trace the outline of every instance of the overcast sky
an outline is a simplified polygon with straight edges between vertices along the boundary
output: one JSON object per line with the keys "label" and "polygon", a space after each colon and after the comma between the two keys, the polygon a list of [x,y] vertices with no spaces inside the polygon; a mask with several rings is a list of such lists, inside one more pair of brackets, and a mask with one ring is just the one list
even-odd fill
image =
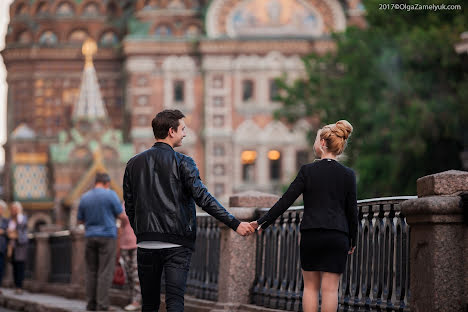
{"label": "overcast sky", "polygon": [[[7,92],[5,67],[3,61],[0,55],[0,167],[3,167],[4,163],[4,154],[3,145],[6,140],[6,98]],[[9,5],[14,0],[0,0],[0,50],[4,50],[4,40],[6,32],[9,19]]]}

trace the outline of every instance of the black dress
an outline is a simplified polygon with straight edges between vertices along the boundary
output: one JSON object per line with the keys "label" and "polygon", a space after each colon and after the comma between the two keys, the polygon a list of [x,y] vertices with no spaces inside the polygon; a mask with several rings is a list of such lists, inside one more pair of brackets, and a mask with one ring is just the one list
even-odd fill
{"label": "black dress", "polygon": [[302,193],[304,200],[304,212],[301,224],[301,242],[300,247],[302,268],[306,271],[318,271],[338,273],[343,273],[346,265],[347,253],[351,246],[356,246],[356,241],[358,220],[356,182],[355,174],[352,170],[331,159],[324,159],[302,166],[296,178],[285,193],[265,215],[258,220],[259,225],[264,229],[274,223],[275,219],[287,210]]}

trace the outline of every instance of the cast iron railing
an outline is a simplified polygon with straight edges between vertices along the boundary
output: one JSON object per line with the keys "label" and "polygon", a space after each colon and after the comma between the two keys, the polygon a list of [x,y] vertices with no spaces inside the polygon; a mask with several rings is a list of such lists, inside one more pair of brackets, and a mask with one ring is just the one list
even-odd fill
{"label": "cast iron railing", "polygon": [[[340,311],[368,310],[373,311],[409,311],[408,299],[409,295],[409,228],[404,217],[401,213],[399,204],[403,201],[412,198],[408,196],[372,199],[358,201],[359,221],[357,250],[352,256],[348,256],[347,267],[341,279],[339,291]],[[299,248],[300,236],[299,225],[303,212],[303,207],[293,207],[286,212],[271,226],[262,234],[257,237],[257,253],[256,276],[252,291],[252,303],[265,307],[296,311],[302,311],[301,300],[303,287],[299,256]],[[260,214],[266,213],[267,209],[261,209]]]}
{"label": "cast iron railing", "polygon": [[197,298],[216,301],[218,296],[218,278],[220,251],[220,231],[217,220],[205,213],[197,213],[197,237],[195,251],[193,255],[187,283],[187,294],[194,296]]}
{"label": "cast iron railing", "polygon": [[25,265],[25,278],[29,279],[33,278],[35,269],[35,261],[36,247],[36,243],[35,236],[32,234],[28,234],[29,239],[28,243],[27,252],[27,257]]}
{"label": "cast iron railing", "polygon": [[50,261],[51,261],[49,282],[69,283],[71,276],[71,259],[72,249],[70,231],[59,231],[51,234],[49,239],[50,249]]}

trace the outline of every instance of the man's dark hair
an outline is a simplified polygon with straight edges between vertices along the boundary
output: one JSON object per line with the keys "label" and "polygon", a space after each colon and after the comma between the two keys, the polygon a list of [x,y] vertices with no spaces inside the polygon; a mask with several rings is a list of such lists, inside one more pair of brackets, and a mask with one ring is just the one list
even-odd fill
{"label": "man's dark hair", "polygon": [[169,129],[176,131],[179,125],[179,120],[185,117],[185,116],[181,111],[177,110],[165,110],[158,113],[152,121],[152,126],[154,135],[156,139],[165,139],[168,135]]}
{"label": "man's dark hair", "polygon": [[111,181],[109,174],[105,173],[97,173],[95,178],[95,182],[96,184],[99,183],[105,184]]}

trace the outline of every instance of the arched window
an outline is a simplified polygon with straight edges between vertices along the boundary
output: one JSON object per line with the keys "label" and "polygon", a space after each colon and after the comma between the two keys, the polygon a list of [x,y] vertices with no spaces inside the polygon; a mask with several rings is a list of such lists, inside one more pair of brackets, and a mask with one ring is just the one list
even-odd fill
{"label": "arched window", "polygon": [[199,27],[196,25],[192,25],[188,26],[185,32],[185,35],[188,37],[194,37],[199,36],[201,32]]}
{"label": "arched window", "polygon": [[56,11],[56,14],[60,16],[70,16],[74,15],[74,11],[73,7],[70,3],[66,2],[63,2],[59,4]]}
{"label": "arched window", "polygon": [[117,42],[119,41],[117,35],[112,31],[106,31],[101,37],[100,41],[100,45],[105,46],[111,46],[119,43]]}
{"label": "arched window", "polygon": [[49,30],[47,31],[46,31],[40,36],[39,40],[39,44],[49,46],[57,44],[58,40],[56,34]]}
{"label": "arched window", "polygon": [[30,32],[25,30],[25,31],[20,32],[17,37],[17,42],[25,44],[27,43],[31,43],[32,41],[32,37],[30,33],[28,33]]}
{"label": "arched window", "polygon": [[155,31],[155,35],[161,37],[165,37],[170,36],[172,35],[172,31],[170,27],[166,25],[161,25],[157,27]]}
{"label": "arched window", "polygon": [[81,43],[85,41],[88,37],[88,33],[84,30],[75,30],[70,34],[69,39],[68,41],[72,43]]}
{"label": "arched window", "polygon": [[42,2],[37,6],[36,13],[38,15],[43,15],[47,13],[48,13],[48,6],[46,2]]}
{"label": "arched window", "polygon": [[158,2],[158,0],[146,0],[144,6],[143,5],[143,10],[148,10],[152,9],[157,8],[159,7]]}
{"label": "arched window", "polygon": [[250,183],[255,181],[255,164],[257,156],[257,152],[253,150],[245,150],[241,152],[242,170],[242,180],[245,182]]}
{"label": "arched window", "polygon": [[20,16],[20,15],[24,15],[28,14],[28,8],[25,3],[23,3],[19,4],[16,8],[16,10],[15,15]]}
{"label": "arched window", "polygon": [[84,7],[82,15],[85,16],[90,17],[94,17],[99,15],[99,7],[96,3],[92,2],[90,3],[89,3]]}
{"label": "arched window", "polygon": [[277,181],[281,179],[281,155],[280,151],[276,150],[271,150],[268,152],[268,156],[270,163],[269,168],[270,166],[270,179],[273,181]]}
{"label": "arched window", "polygon": [[171,0],[167,7],[169,9],[173,9],[177,10],[181,9],[185,9],[185,5],[182,0]]}

